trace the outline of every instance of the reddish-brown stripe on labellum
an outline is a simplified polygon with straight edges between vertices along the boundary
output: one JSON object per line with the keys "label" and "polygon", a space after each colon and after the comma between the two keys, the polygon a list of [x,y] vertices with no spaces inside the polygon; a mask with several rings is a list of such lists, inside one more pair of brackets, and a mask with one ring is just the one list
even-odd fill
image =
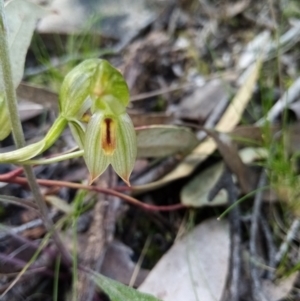
{"label": "reddish-brown stripe on labellum", "polygon": [[101,146],[104,151],[105,155],[112,155],[114,152],[116,148],[116,121],[109,117],[107,117],[102,120],[101,129]]}

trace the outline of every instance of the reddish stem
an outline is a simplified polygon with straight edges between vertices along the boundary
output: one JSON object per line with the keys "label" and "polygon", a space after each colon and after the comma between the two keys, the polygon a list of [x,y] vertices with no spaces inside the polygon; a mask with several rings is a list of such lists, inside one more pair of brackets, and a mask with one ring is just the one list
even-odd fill
{"label": "reddish stem", "polygon": [[[67,187],[77,189],[82,189],[106,194],[115,196],[120,198],[129,203],[137,206],[145,210],[150,211],[172,211],[187,208],[184,204],[165,205],[161,206],[146,204],[130,196],[111,189],[106,188],[102,188],[95,186],[90,186],[72,182],[62,181],[43,179],[37,179],[37,183],[43,186],[52,187],[50,186]],[[26,178],[14,176],[15,177],[3,177],[4,175],[0,179],[1,181],[9,183],[13,183],[23,185],[28,183]]]}
{"label": "reddish stem", "polygon": [[0,182],[6,182],[22,174],[23,172],[23,168],[21,167],[17,168],[16,169],[2,175],[0,175]]}

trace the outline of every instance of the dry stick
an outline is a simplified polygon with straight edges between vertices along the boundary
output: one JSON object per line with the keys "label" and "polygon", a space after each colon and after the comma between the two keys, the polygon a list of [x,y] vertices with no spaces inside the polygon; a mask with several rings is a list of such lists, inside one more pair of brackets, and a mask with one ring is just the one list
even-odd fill
{"label": "dry stick", "polygon": [[275,259],[276,255],[276,250],[273,238],[273,236],[268,223],[265,217],[261,215],[260,217],[260,221],[262,228],[262,230],[266,239],[267,246],[268,252],[268,264],[267,264],[270,269],[267,273],[267,279],[273,280],[275,275],[274,273],[275,271],[276,263]]}
{"label": "dry stick", "polygon": [[[27,263],[27,262],[15,257],[11,257],[8,255],[0,252],[0,259],[3,265],[8,263],[12,265],[16,268],[23,268]],[[31,274],[35,272],[41,272],[51,276],[53,276],[53,272],[50,270],[46,270],[49,268],[45,266],[33,265],[28,270]],[[0,273],[3,274],[8,275],[12,273]],[[18,272],[13,272],[13,274],[16,274]]]}
{"label": "dry stick", "polygon": [[[81,257],[82,261],[79,263],[94,270],[95,272],[99,272],[103,261],[107,245],[106,233],[105,224],[105,218],[107,211],[108,207],[104,196],[99,194],[99,198],[93,210],[93,221],[89,229],[87,234],[88,238],[87,244],[82,252]],[[95,290],[96,287],[95,284],[86,273],[79,272],[77,284],[77,301],[90,301],[94,300]]]}
{"label": "dry stick", "polygon": [[155,163],[148,166],[141,172],[136,174],[131,180],[131,184],[134,186],[142,185],[155,181],[164,176],[172,170],[173,170],[176,165],[180,162],[180,158],[172,156],[173,157],[169,157],[165,158],[158,163],[160,164]]}
{"label": "dry stick", "polygon": [[[18,234],[24,231],[38,227],[43,225],[43,220],[39,218],[37,219],[35,219],[16,227],[7,229],[7,233],[1,233],[0,231],[0,240],[1,240],[13,234]],[[51,219],[51,216],[49,216],[49,219]]]}
{"label": "dry stick", "polygon": [[288,105],[294,102],[298,99],[298,97],[300,94],[300,77],[296,79],[296,80],[292,85],[283,95],[275,104],[268,113],[266,117],[264,117],[255,123],[255,125],[262,125],[267,121],[269,121],[273,123],[277,117],[281,114],[283,110],[287,108]]}
{"label": "dry stick", "polygon": [[6,231],[8,231],[9,232],[5,233],[6,232],[0,233],[0,240],[1,240],[11,235],[11,233],[17,234],[30,229],[38,227],[43,225],[43,221],[40,219],[35,219],[31,221],[30,221],[19,226],[17,226]]}
{"label": "dry stick", "polygon": [[0,229],[1,229],[7,233],[7,235],[8,236],[4,236],[1,232],[1,241],[3,237],[3,239],[6,239],[6,237],[9,236],[13,237],[16,241],[23,243],[24,247],[25,245],[29,248],[33,248],[31,249],[37,250],[38,246],[39,245],[35,242],[24,237],[24,236],[17,234],[19,233],[10,232],[11,229],[8,229],[4,227],[1,227]]}
{"label": "dry stick", "polygon": [[[283,79],[281,69],[282,71],[281,64],[281,57],[279,43],[280,45],[279,39],[280,41],[279,29],[277,26],[275,29],[275,37],[277,46],[276,49],[276,59],[278,71],[279,87],[280,91],[283,91],[282,87],[283,83]],[[273,24],[277,24],[276,19],[276,15],[274,5],[274,1],[272,0],[268,0],[269,8],[271,13],[272,21],[275,23]]]}
{"label": "dry stick", "polygon": [[[31,267],[27,267],[30,269],[31,273],[26,275],[29,277],[25,277],[25,273],[19,272],[16,276],[20,281],[14,284],[15,280],[10,283],[9,286],[13,285],[15,289],[2,294],[0,299],[4,301],[20,300],[20,296],[25,296],[35,288],[38,284],[40,280],[40,277],[37,277],[34,273],[38,272],[39,273],[41,272],[46,275],[53,277],[55,273],[51,269],[52,264],[53,260],[53,257],[57,256],[57,250],[55,245],[52,245],[48,251],[43,253],[32,263]],[[27,262],[25,262],[23,269],[26,268]],[[20,277],[20,273],[22,274]]]}
{"label": "dry stick", "polygon": [[[107,247],[108,240],[106,222],[107,224],[107,216],[109,208],[109,205],[113,205],[113,201],[108,203],[107,197],[102,194],[98,196],[98,199],[92,213],[92,222],[86,234],[88,237],[84,250],[80,250],[80,265],[83,265],[92,269],[96,272],[100,272]],[[95,284],[87,273],[79,269],[78,277],[76,285],[77,301],[90,301],[94,300],[95,294]],[[110,168],[108,169],[97,182],[102,187],[108,187],[116,182],[117,178]]]}
{"label": "dry stick", "polygon": [[[222,301],[240,301],[240,293],[239,286],[240,288],[241,266],[241,228],[240,213],[239,206],[237,205],[230,211],[229,216],[231,243],[230,250],[231,248],[230,257],[230,273],[228,274],[226,286],[225,290],[222,295]],[[226,168],[213,189],[210,192],[208,198],[211,201],[221,189],[227,190],[228,196],[229,206],[235,203],[237,199],[237,190],[235,185],[233,182],[232,175],[227,166]]]}
{"label": "dry stick", "polygon": [[256,240],[257,242],[258,225],[260,220],[261,212],[261,205],[262,203],[263,191],[259,189],[263,187],[266,185],[266,175],[264,171],[261,174],[258,185],[258,191],[255,197],[253,211],[251,221],[250,238],[250,242],[249,244],[251,260],[250,265],[250,271],[252,283],[252,296],[254,301],[266,301],[268,300],[262,291],[261,286],[261,282],[259,276],[258,270],[256,265],[257,255]]}
{"label": "dry stick", "polygon": [[[7,25],[5,24],[3,0],[0,0],[0,58],[3,75],[3,78],[5,90],[5,99],[8,110],[14,141],[17,148],[21,148],[25,146],[25,142],[24,135],[18,111],[17,101],[15,88],[14,88],[9,51],[7,40]],[[23,168],[33,195],[39,208],[46,227],[49,231],[53,231],[53,237],[57,246],[61,253],[63,258],[67,263],[71,262],[70,256],[63,244],[58,233],[55,229],[52,222],[48,217],[48,210],[35,178],[33,170],[31,166],[24,166]]]}
{"label": "dry stick", "polygon": [[[39,280],[41,277],[36,275],[39,274],[37,273],[49,276],[52,278],[53,276],[53,272],[46,267],[35,267],[37,268],[32,267],[34,268],[29,268],[23,275],[21,279],[19,280],[18,284],[18,288],[15,293],[11,293],[11,292],[1,298],[1,301],[10,301],[21,300],[19,299],[21,295],[26,295],[24,291],[25,288],[29,292],[32,284],[32,290],[35,285],[33,284],[38,284]],[[14,272],[10,273],[6,273],[0,274],[0,276],[10,277],[14,277],[18,276],[19,272]],[[9,287],[11,282],[7,283],[0,286],[0,294],[1,294]],[[16,294],[18,297],[18,299],[16,299]],[[24,267],[26,264],[25,262]]]}
{"label": "dry stick", "polygon": [[[214,128],[217,122],[220,118],[228,105],[229,101],[229,97],[226,95],[219,101],[218,105],[214,108],[212,112],[207,119],[204,125],[205,128]],[[204,131],[200,130],[197,134],[197,138],[200,140],[204,139],[207,135]]]}
{"label": "dry stick", "polygon": [[12,257],[8,256],[10,255],[4,254],[0,252],[0,257],[1,265],[5,265],[7,263],[13,264],[15,268],[16,267],[24,267],[26,264],[26,262],[18,258]]}
{"label": "dry stick", "polygon": [[0,202],[4,203],[8,203],[8,204],[22,207],[26,208],[30,210],[34,210],[37,214],[41,214],[40,213],[38,210],[37,205],[30,200],[28,200],[12,196],[2,195],[0,195]]}
{"label": "dry stick", "polygon": [[300,227],[300,219],[295,219],[292,224],[288,232],[287,233],[285,241],[284,240],[279,249],[279,250],[275,256],[275,265],[278,265],[282,259],[285,255],[292,240],[296,237]]}

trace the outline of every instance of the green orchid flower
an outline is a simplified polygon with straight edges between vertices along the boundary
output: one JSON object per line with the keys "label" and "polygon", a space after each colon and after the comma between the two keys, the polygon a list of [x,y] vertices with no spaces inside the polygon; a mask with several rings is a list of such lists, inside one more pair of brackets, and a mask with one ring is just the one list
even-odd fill
{"label": "green orchid flower", "polygon": [[87,127],[84,145],[84,158],[90,173],[90,184],[101,175],[105,170],[111,164],[116,173],[129,185],[129,178],[134,166],[137,154],[137,149],[136,134],[131,119],[127,113],[123,113],[119,115],[114,115],[109,112],[97,111],[99,112],[94,113]]}
{"label": "green orchid flower", "polygon": [[[90,183],[94,182],[105,170],[111,164],[117,174],[129,185],[129,178],[135,163],[137,152],[136,134],[130,118],[126,112],[126,107],[129,102],[129,92],[128,87],[121,73],[104,60],[98,59],[93,59],[86,61],[79,65],[68,74],[62,88],[61,104],[60,105],[62,113],[68,120],[73,135],[79,146],[84,149],[84,158],[90,173]],[[74,83],[83,81],[79,74],[84,74],[89,80],[89,85],[84,84],[88,92],[84,94]],[[87,110],[85,104],[89,102],[92,115],[87,127],[81,122],[81,118]],[[74,97],[76,105],[73,105],[72,97]],[[76,118],[72,117],[76,113]],[[67,88],[71,85],[72,89]]]}
{"label": "green orchid flower", "polygon": [[[59,115],[45,137],[45,138],[38,142],[20,149],[7,153],[0,153],[0,162],[23,163],[40,154],[51,146],[59,137],[68,124],[79,147],[84,150],[84,159],[90,172],[90,183],[100,176],[110,164],[121,178],[129,185],[129,178],[134,166],[137,153],[136,135],[133,125],[129,116],[126,112],[126,107],[129,102],[129,91],[126,83],[121,73],[106,61],[101,59],[89,59],[80,64],[68,73],[63,82],[59,95]],[[0,129],[0,139],[8,135],[11,126],[7,124],[7,112],[2,94],[0,96],[0,125],[2,125],[2,133]],[[92,115],[87,124],[83,122],[83,118],[89,109]]]}

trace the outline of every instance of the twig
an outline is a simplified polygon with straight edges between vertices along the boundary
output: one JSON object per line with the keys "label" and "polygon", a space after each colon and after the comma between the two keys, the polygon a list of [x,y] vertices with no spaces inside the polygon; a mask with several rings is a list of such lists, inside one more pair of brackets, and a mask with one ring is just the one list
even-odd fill
{"label": "twig", "polygon": [[[279,30],[278,25],[275,29],[275,43],[277,44],[276,47],[277,45],[275,52],[276,50],[276,59],[278,72],[279,86],[280,91],[282,91],[282,87],[283,81],[281,63],[282,59],[281,58],[280,39]],[[276,15],[274,5],[274,1],[272,0],[268,0],[269,7],[273,23],[276,24],[277,24],[276,19]]]}
{"label": "twig", "polygon": [[[216,124],[225,110],[228,105],[229,101],[229,97],[228,96],[224,96],[218,103],[218,105],[214,108],[212,112],[209,116],[205,122],[204,127],[207,128],[213,128]],[[207,135],[205,131],[200,130],[197,134],[197,138],[200,140],[204,139]]]}
{"label": "twig", "polygon": [[36,209],[38,209],[37,205],[30,200],[28,200],[20,198],[14,197],[15,196],[0,195],[0,202],[11,204],[17,206],[23,207],[31,210],[35,210],[37,214],[41,213]]}
{"label": "twig", "polygon": [[[108,207],[107,205],[107,201],[103,195],[98,195],[98,201],[95,206],[93,210],[93,221],[87,233],[88,237],[87,244],[83,251],[82,249],[81,264],[92,269],[96,272],[99,272],[103,261],[106,249],[107,242],[107,238],[105,226],[105,219],[107,212]],[[77,291],[77,301],[91,301],[94,299],[95,289],[95,284],[85,272],[80,271],[78,276]],[[109,169],[104,174],[99,181],[101,186],[107,187],[109,180]]]}
{"label": "twig", "polygon": [[149,166],[144,170],[142,172],[138,173],[133,177],[131,179],[131,184],[134,186],[143,185],[147,183],[150,183],[159,179],[164,176],[174,168],[180,161],[180,159],[176,157],[172,156],[159,161],[159,164],[157,164],[157,161]]}
{"label": "twig", "polygon": [[[261,212],[261,206],[263,194],[262,190],[258,190],[255,198],[254,203],[253,211],[251,220],[250,239],[249,245],[250,251],[251,260],[250,267],[250,271],[252,283],[252,296],[254,301],[266,301],[268,300],[264,294],[263,294],[261,286],[261,282],[259,278],[258,270],[254,261],[257,259],[257,251],[256,244],[257,240],[258,226],[260,218]],[[258,185],[258,189],[266,185],[266,175],[264,171],[263,171],[260,177]]]}
{"label": "twig", "polygon": [[260,221],[262,228],[262,230],[265,236],[267,245],[268,253],[268,267],[270,268],[267,273],[267,279],[273,280],[274,278],[274,273],[276,265],[276,259],[275,261],[276,252],[275,245],[273,240],[273,236],[268,223],[265,217],[261,215],[260,217]]}
{"label": "twig", "polygon": [[30,240],[23,236],[16,233],[9,228],[5,227],[1,225],[0,224],[0,229],[8,233],[4,236],[2,232],[1,234],[3,237],[4,240],[7,236],[10,236],[14,238],[18,243],[24,246],[27,246],[27,248],[32,248],[30,249],[36,250],[38,247],[38,243],[35,241]]}
{"label": "twig", "polygon": [[[3,265],[8,263],[12,265],[16,268],[23,268],[27,263],[28,262],[24,261],[21,259],[14,257],[8,256],[10,255],[2,254],[0,251],[0,258],[1,262]],[[28,268],[28,272],[30,272],[30,276],[32,276],[32,273],[38,272],[39,273],[44,273],[48,275],[53,276],[53,273],[47,266],[43,265],[38,264],[40,263],[35,263],[35,264]],[[9,271],[11,272],[9,273],[3,273],[1,270],[1,274],[11,275],[12,274],[16,274],[16,272]],[[23,274],[26,275],[26,274],[27,273]]]}
{"label": "twig", "polygon": [[1,265],[5,265],[7,263],[13,264],[16,267],[24,267],[26,264],[26,262],[18,258],[12,257],[8,255],[0,253],[0,257]]}
{"label": "twig", "polygon": [[256,125],[263,125],[264,121],[269,121],[273,123],[275,120],[289,104],[297,100],[299,98],[297,98],[300,94],[300,76],[293,84],[283,95],[276,103],[271,109],[268,113],[267,116],[263,118],[256,122]]}
{"label": "twig", "polygon": [[[0,296],[0,300],[19,300],[20,298],[19,296],[26,295],[39,283],[41,278],[34,275],[33,272],[43,273],[49,276],[53,277],[54,273],[49,268],[53,261],[53,257],[57,256],[57,250],[55,245],[52,245],[48,251],[49,252],[43,252],[39,257],[35,259],[30,267],[28,262],[24,262],[23,270],[24,272],[19,272],[16,278],[22,281],[17,283],[14,279],[6,290],[10,287],[13,288]],[[29,268],[31,272],[25,279],[25,272],[29,270]],[[23,282],[22,279],[27,280]],[[19,264],[20,269],[22,267]]]}
{"label": "twig", "polygon": [[275,256],[275,266],[277,266],[279,264],[286,253],[292,240],[295,238],[299,230],[300,226],[300,219],[295,219],[292,224],[288,232],[287,233],[285,241],[283,241],[279,249],[279,250]]}
{"label": "twig", "polygon": [[[223,293],[221,301],[240,301],[240,290],[241,264],[241,230],[240,211],[237,203],[236,206],[230,211],[229,215],[230,233],[231,239],[230,266],[230,272],[227,279],[226,289]],[[236,202],[237,198],[237,190],[235,185],[233,182],[232,175],[227,166],[226,168],[213,189],[210,192],[208,197],[211,201],[221,189],[226,189],[228,194],[228,200],[230,205],[232,205]]]}
{"label": "twig", "polygon": [[0,232],[0,240],[4,239],[5,238],[13,233],[13,234],[17,234],[22,232],[36,227],[41,226],[43,225],[43,221],[40,219],[36,219],[31,221],[30,221],[19,226],[12,228],[7,229],[7,232]]}

